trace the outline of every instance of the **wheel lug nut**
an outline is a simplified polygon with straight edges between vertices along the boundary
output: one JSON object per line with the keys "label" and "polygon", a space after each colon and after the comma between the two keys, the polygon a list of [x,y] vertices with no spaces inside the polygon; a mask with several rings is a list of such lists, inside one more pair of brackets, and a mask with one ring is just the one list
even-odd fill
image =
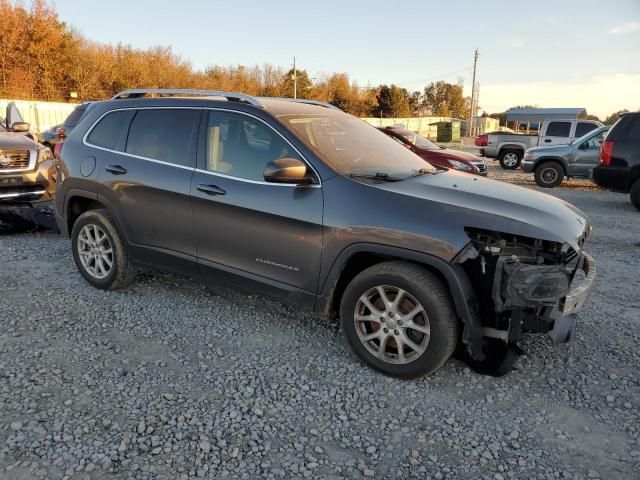
{"label": "wheel lug nut", "polygon": [[402,321],[400,320],[398,320],[397,323],[398,325],[402,325]]}
{"label": "wheel lug nut", "polygon": [[383,324],[385,322],[385,318],[383,317],[381,317],[380,320]]}
{"label": "wheel lug nut", "polygon": [[394,335],[397,335],[395,336],[399,335],[400,331],[399,333],[399,330],[395,330],[394,333]]}
{"label": "wheel lug nut", "polygon": [[385,328],[383,329],[384,333],[388,333],[389,331],[389,329],[387,328]]}

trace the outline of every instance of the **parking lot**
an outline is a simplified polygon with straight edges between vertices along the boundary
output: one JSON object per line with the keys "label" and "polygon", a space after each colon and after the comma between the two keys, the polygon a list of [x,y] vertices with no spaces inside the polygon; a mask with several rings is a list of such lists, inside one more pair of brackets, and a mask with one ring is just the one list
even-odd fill
{"label": "parking lot", "polygon": [[[335,324],[264,298],[251,297],[177,276],[144,272],[127,291],[103,292],[88,286],[74,266],[68,240],[49,232],[0,235],[0,477],[14,479],[47,478],[100,479],[249,478],[583,479],[631,479],[640,477],[640,280],[640,217],[625,195],[596,190],[588,181],[572,181],[548,192],[577,206],[589,216],[595,227],[586,247],[597,261],[598,275],[593,292],[580,317],[576,338],[569,344],[555,345],[545,336],[526,336],[521,345],[524,351],[512,373],[500,378],[479,375],[455,359],[431,377],[406,382],[384,376],[358,363]],[[491,161],[490,176],[535,188],[531,175],[498,170]]]}

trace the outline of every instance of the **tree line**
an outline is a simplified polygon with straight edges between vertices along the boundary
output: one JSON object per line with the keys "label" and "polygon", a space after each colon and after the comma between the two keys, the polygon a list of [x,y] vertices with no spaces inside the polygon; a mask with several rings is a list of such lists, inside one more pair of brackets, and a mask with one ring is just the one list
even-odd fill
{"label": "tree line", "polygon": [[[0,0],[0,23],[3,35],[0,45],[0,97],[52,101],[67,101],[74,91],[79,101],[109,98],[117,92],[131,88],[187,88],[235,91],[252,95],[294,97],[293,69],[287,70],[268,64],[260,66],[210,66],[203,71],[194,69],[190,63],[172,51],[170,47],[158,46],[147,49],[137,49],[125,44],[114,45],[97,43],[81,36],[60,19],[54,7],[46,0],[33,0],[28,8],[20,3],[9,0]],[[356,116],[395,117],[407,117],[419,115],[453,116],[465,118],[468,111],[467,100],[462,95],[462,86],[439,82],[430,85],[422,92],[412,92],[394,85],[386,85],[361,87],[345,73],[318,74],[312,83],[306,70],[297,70],[297,96],[331,103]]]}

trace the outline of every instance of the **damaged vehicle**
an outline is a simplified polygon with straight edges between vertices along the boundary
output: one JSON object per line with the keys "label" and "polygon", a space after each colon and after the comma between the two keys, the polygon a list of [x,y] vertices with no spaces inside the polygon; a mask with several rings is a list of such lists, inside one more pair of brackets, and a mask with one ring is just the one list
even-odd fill
{"label": "damaged vehicle", "polygon": [[345,336],[360,360],[391,376],[414,377],[438,371],[459,346],[478,365],[515,349],[524,331],[549,334],[556,343],[572,339],[578,311],[588,298],[596,273],[594,259],[583,249],[592,227],[584,214],[572,205],[537,191],[450,170],[436,169],[379,130],[327,104],[303,100],[253,97],[231,92],[179,90],[133,90],[120,93],[108,102],[97,102],[68,137],[61,150],[57,175],[56,214],[61,231],[71,239],[72,256],[81,275],[94,287],[107,290],[127,287],[140,266],[180,273],[293,302],[327,316],[339,317]]}
{"label": "damaged vehicle", "polygon": [[58,229],[54,219],[52,198],[55,192],[55,168],[53,155],[50,149],[38,143],[28,135],[31,126],[24,120],[12,101],[7,107],[0,134],[0,230],[28,228],[39,226]]}

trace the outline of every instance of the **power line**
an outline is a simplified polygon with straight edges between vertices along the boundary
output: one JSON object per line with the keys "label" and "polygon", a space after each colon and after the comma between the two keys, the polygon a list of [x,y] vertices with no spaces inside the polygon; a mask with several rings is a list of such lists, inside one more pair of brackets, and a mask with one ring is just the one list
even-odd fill
{"label": "power line", "polygon": [[416,80],[416,81],[400,83],[401,84],[396,84],[397,86],[401,86],[419,83],[422,83],[441,78],[458,73],[465,71],[468,71],[473,69],[474,68],[470,66],[465,68],[454,71],[444,74],[425,79],[421,80]]}
{"label": "power line", "polygon": [[[474,67],[471,66],[464,68],[444,74],[432,77],[426,79],[413,81],[409,82],[399,83],[394,83],[392,84],[400,87],[413,84],[420,83],[425,83],[429,81],[438,79],[449,76],[454,74],[472,70]],[[360,90],[371,90],[377,87],[371,86],[358,86],[357,88]]]}

